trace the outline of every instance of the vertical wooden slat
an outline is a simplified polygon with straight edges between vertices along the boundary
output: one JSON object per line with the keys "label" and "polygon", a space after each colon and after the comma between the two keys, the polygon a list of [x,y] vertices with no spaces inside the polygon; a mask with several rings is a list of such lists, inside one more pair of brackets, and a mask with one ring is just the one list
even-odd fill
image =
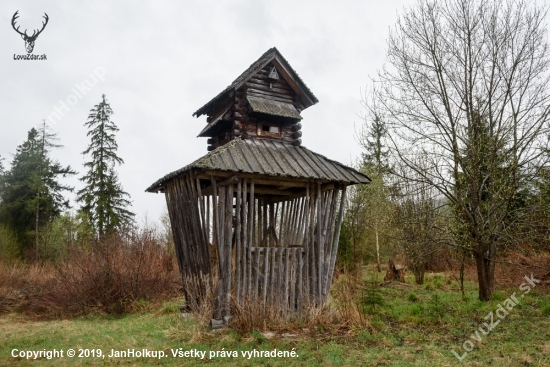
{"label": "vertical wooden slat", "polygon": [[210,215],[211,209],[210,207],[211,205],[210,201],[211,195],[207,195],[206,198],[206,222],[208,237],[207,236],[209,245],[213,244],[212,243],[211,227],[211,219]]}
{"label": "vertical wooden slat", "polygon": [[225,275],[226,279],[225,284],[225,307],[226,315],[229,315],[230,302],[233,270],[232,263],[232,249],[233,233],[232,229],[233,215],[233,184],[226,187],[227,194],[226,195],[226,214],[225,218],[226,254],[226,264]]}
{"label": "vertical wooden slat", "polygon": [[272,228],[273,229],[268,231],[271,235],[269,237],[269,247],[272,247],[276,245],[275,240],[272,235],[275,231],[275,205],[274,203],[270,203],[269,208],[269,223],[268,228]]}
{"label": "vertical wooden slat", "polygon": [[225,278],[225,271],[226,267],[225,254],[225,221],[226,191],[224,186],[220,186],[218,189],[218,205],[217,209],[218,213],[218,231],[219,235],[218,248],[219,276],[220,278],[218,292],[218,297],[220,304],[220,309],[224,308]]}
{"label": "vertical wooden slat", "polygon": [[335,188],[332,192],[332,197],[331,201],[327,232],[326,241],[326,253],[324,263],[324,267],[323,290],[323,294],[327,297],[330,286],[328,283],[329,273],[329,268],[331,263],[332,253],[332,248],[334,241],[334,228],[337,202],[339,190]]}
{"label": "vertical wooden slat", "polygon": [[289,295],[289,286],[290,282],[289,275],[289,256],[291,249],[292,248],[285,248],[285,252],[284,279],[284,283],[283,281],[284,286],[283,307],[283,315],[285,315],[285,318],[288,313],[288,309],[289,301],[288,299]]}
{"label": "vertical wooden slat", "polygon": [[297,212],[299,200],[295,198],[292,202],[292,214],[290,220],[289,245],[295,246],[296,244],[295,240],[296,230]]}
{"label": "vertical wooden slat", "polygon": [[283,285],[283,265],[282,261],[284,248],[278,248],[278,255],[277,276],[277,293],[276,291],[277,297],[277,307],[280,308],[282,307],[283,301],[282,299],[283,295],[282,289]]}
{"label": "vertical wooden slat", "polygon": [[252,279],[253,281],[252,272],[252,256],[251,252],[252,248],[255,244],[253,234],[253,229],[255,225],[256,219],[254,213],[254,206],[255,202],[254,193],[254,182],[255,181],[251,180],[250,187],[249,203],[248,220],[248,264],[247,262],[249,276],[248,281],[248,294],[251,298],[252,286]]}
{"label": "vertical wooden slat", "polygon": [[260,209],[260,202],[259,198],[257,198],[254,203],[254,213],[255,221],[253,227],[253,238],[254,246],[258,246],[260,245],[260,241],[258,233],[260,232],[260,224],[261,220]]}
{"label": "vertical wooden slat", "polygon": [[208,245],[207,236],[204,223],[205,221],[205,216],[203,202],[201,193],[200,182],[198,179],[193,180],[189,175],[189,185],[191,188],[191,193],[193,197],[191,209],[193,211],[195,219],[194,223],[197,236],[200,240],[197,244],[198,250],[198,254],[200,257],[201,269],[204,274],[210,274],[211,271],[210,266],[210,249]]}
{"label": "vertical wooden slat", "polygon": [[282,246],[284,247],[288,247],[289,245],[289,237],[290,233],[289,233],[291,226],[289,220],[292,210],[292,201],[288,201],[286,204],[286,211],[284,219],[284,228],[283,235],[284,239],[281,240]]}
{"label": "vertical wooden slat", "polygon": [[296,260],[297,248],[292,248],[290,254],[291,252],[291,262],[290,260],[291,271],[290,280],[291,278],[290,291],[290,303],[289,307],[290,309],[290,316],[294,318],[296,303],[296,285],[297,281],[296,272],[296,267],[297,262]]}
{"label": "vertical wooden slat", "polygon": [[297,300],[297,307],[298,317],[302,317],[302,308],[303,286],[303,280],[302,276],[303,272],[303,250],[304,249],[301,248],[297,249],[298,259],[298,280],[297,285],[298,289]]}
{"label": "vertical wooden slat", "polygon": [[242,184],[242,179],[239,179],[237,185],[236,206],[235,211],[236,217],[236,221],[234,230],[235,234],[235,274],[236,289],[237,299],[239,302],[242,301],[242,262],[241,233],[241,206]]}
{"label": "vertical wooden slat", "polygon": [[262,245],[263,239],[263,219],[264,221],[263,212],[263,200],[258,197],[256,204],[257,204],[257,213],[258,223],[256,227],[255,226],[256,234],[256,246],[260,247],[264,246]]}
{"label": "vertical wooden slat", "polygon": [[260,256],[261,248],[257,247],[256,246],[255,250],[254,277],[253,283],[254,291],[254,301],[259,301],[259,292],[260,270]]}
{"label": "vertical wooden slat", "polygon": [[178,265],[181,265],[180,273],[181,272],[186,300],[190,307],[197,307],[204,298],[204,292],[202,292],[202,284],[197,283],[196,275],[200,269],[199,264],[195,259],[196,255],[192,249],[193,227],[189,219],[192,214],[191,211],[197,208],[191,208],[189,194],[182,186],[182,182],[187,178],[185,177],[175,181],[168,188],[171,198],[170,204],[172,209],[171,220],[173,220],[173,230],[178,240],[175,244],[177,245],[176,252],[178,256]]}
{"label": "vertical wooden slat", "polygon": [[193,230],[190,218],[191,214],[190,209],[189,195],[185,187],[184,178],[176,181],[174,186],[178,192],[179,215],[181,226],[181,233],[183,241],[183,259],[185,263],[186,271],[186,277],[185,282],[190,291],[185,293],[190,297],[189,301],[196,307],[197,299],[201,294],[201,286],[203,285],[197,283],[195,275],[199,273],[199,265],[197,261],[195,261],[195,254],[193,244]]}
{"label": "vertical wooden slat", "polygon": [[298,225],[297,236],[296,241],[298,245],[303,246],[305,238],[304,233],[305,227],[305,213],[307,209],[306,208],[306,201],[307,201],[305,197],[300,198],[300,212],[298,218]]}
{"label": "vertical wooden slat", "polygon": [[248,237],[247,206],[247,182],[246,178],[243,182],[242,190],[241,213],[241,221],[242,219],[241,228],[241,236],[242,246],[241,244],[242,262],[241,264],[242,268],[242,287],[241,300],[245,298],[247,291],[248,278],[249,274],[247,273],[248,253]]}
{"label": "vertical wooden slat", "polygon": [[305,237],[304,241],[305,255],[304,253],[305,271],[304,269],[305,277],[304,287],[305,291],[305,297],[309,297],[310,291],[309,285],[310,283],[309,260],[309,253],[310,243],[309,228],[310,224],[309,219],[309,209],[311,202],[309,195],[309,182],[306,188],[306,204],[305,208],[306,208],[304,216],[305,216],[305,226],[304,233]]}
{"label": "vertical wooden slat", "polygon": [[268,205],[266,200],[262,200],[263,209],[262,216],[262,241],[266,240],[265,241],[265,246],[267,247],[269,246],[268,241],[269,237],[267,234],[267,207]]}
{"label": "vertical wooden slat", "polygon": [[196,191],[198,198],[198,203],[200,214],[201,223],[201,227],[203,235],[203,239],[204,245],[208,245],[208,239],[206,221],[205,204],[204,199],[202,195],[201,190],[200,180],[196,178]]}
{"label": "vertical wooden slat", "polygon": [[283,201],[281,206],[281,210],[279,216],[279,233],[278,238],[279,236],[279,244],[282,248],[284,246],[283,241],[283,235],[282,237],[284,224],[285,207],[286,201]]}
{"label": "vertical wooden slat", "polygon": [[272,247],[271,250],[270,261],[271,259],[270,272],[269,293],[269,303],[273,305],[275,300],[274,296],[275,282],[275,276],[276,252],[277,248]]}
{"label": "vertical wooden slat", "polygon": [[323,214],[323,205],[321,189],[321,183],[318,183],[317,190],[317,196],[318,206],[317,211],[318,215],[317,220],[317,262],[316,266],[318,275],[316,287],[317,299],[320,305],[322,294],[322,278],[323,280],[322,271],[322,265],[324,257],[322,238]]}
{"label": "vertical wooden slat", "polygon": [[263,271],[263,275],[262,302],[265,304],[267,300],[267,291],[269,276],[269,272],[270,264],[269,259],[270,249],[268,248],[264,248],[264,260],[263,264],[264,266]]}
{"label": "vertical wooden slat", "polygon": [[223,277],[224,273],[225,263],[225,228],[224,230],[225,222],[225,207],[226,203],[225,196],[225,187],[221,186],[218,189],[218,204],[217,208],[218,214],[218,253],[220,273],[220,277]]}
{"label": "vertical wooden slat", "polygon": [[345,204],[346,192],[347,187],[345,185],[341,191],[340,205],[336,227],[336,232],[334,238],[335,243],[333,244],[332,249],[331,262],[329,270],[330,274],[328,278],[328,287],[332,286],[334,270],[337,255],[338,247],[338,242],[340,234],[341,227],[343,219],[344,208]]}
{"label": "vertical wooden slat", "polygon": [[[211,180],[211,185],[213,189],[212,200],[213,209],[212,207],[213,225],[213,230],[212,234],[213,238],[213,245],[217,247],[219,247],[219,243],[218,220],[219,222],[218,213],[218,193],[216,184],[216,180],[215,180],[212,175]],[[219,263],[219,258],[218,260],[218,265]]]}
{"label": "vertical wooden slat", "polygon": [[312,300],[316,302],[317,296],[316,297],[317,289],[317,272],[318,268],[316,265],[317,258],[316,255],[317,254],[316,247],[317,246],[314,229],[315,230],[316,221],[315,214],[318,201],[314,190],[314,186],[312,185],[310,192],[311,203],[310,210],[310,254],[309,264],[311,273],[310,295]]}

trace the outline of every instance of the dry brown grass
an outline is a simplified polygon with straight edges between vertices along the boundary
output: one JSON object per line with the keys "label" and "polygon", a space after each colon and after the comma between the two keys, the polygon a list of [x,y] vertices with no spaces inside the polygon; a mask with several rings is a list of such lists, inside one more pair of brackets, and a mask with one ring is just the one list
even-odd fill
{"label": "dry brown grass", "polygon": [[0,311],[13,311],[24,312],[41,317],[69,317],[93,312],[106,313],[120,313],[143,310],[144,305],[162,300],[170,299],[181,294],[181,284],[178,270],[174,260],[166,248],[157,239],[155,233],[148,231],[139,231],[123,237],[113,236],[95,244],[92,249],[72,248],[66,260],[56,265],[42,264],[26,265],[22,264],[8,265],[0,262]]}
{"label": "dry brown grass", "polygon": [[0,260],[0,312],[4,312],[14,310],[24,310],[34,307],[39,301],[41,296],[45,290],[52,286],[55,281],[55,268],[47,264],[36,264],[28,265],[20,263],[9,264]]}
{"label": "dry brown grass", "polygon": [[525,281],[524,276],[533,274],[534,278],[542,281],[536,287],[550,289],[550,254],[542,252],[538,253],[532,252],[516,252],[509,252],[505,257],[499,258],[495,271],[495,280],[498,285],[517,286]]}
{"label": "dry brown grass", "polygon": [[233,301],[232,306],[233,313],[229,324],[232,329],[242,333],[248,333],[253,331],[272,332],[276,334],[294,334],[298,335],[316,333],[321,330],[332,335],[346,333],[356,328],[364,327],[369,324],[369,317],[360,312],[361,308],[358,303],[359,299],[358,294],[361,284],[357,278],[346,275],[341,275],[332,288],[330,300],[322,306],[316,306],[306,298],[302,300],[302,310],[301,315],[287,313],[283,313],[280,308],[261,301],[250,300],[246,299],[240,303]]}

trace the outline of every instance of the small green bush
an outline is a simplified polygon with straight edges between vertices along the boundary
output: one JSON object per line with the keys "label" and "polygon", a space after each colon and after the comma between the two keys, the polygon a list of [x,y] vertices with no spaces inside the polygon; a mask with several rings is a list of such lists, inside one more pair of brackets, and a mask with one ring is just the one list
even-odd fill
{"label": "small green bush", "polygon": [[445,310],[442,302],[438,293],[432,295],[431,300],[428,305],[427,310],[428,315],[434,317],[441,318],[445,315]]}

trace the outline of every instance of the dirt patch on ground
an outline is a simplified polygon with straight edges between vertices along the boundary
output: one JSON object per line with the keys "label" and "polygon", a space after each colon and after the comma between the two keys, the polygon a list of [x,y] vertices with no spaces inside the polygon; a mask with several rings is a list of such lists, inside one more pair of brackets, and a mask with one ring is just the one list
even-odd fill
{"label": "dirt patch on ground", "polygon": [[524,277],[532,274],[535,279],[540,280],[540,282],[537,286],[550,291],[550,254],[542,253],[523,254],[518,252],[508,254],[505,258],[500,259],[495,271],[495,281],[501,285],[518,285],[524,282]]}

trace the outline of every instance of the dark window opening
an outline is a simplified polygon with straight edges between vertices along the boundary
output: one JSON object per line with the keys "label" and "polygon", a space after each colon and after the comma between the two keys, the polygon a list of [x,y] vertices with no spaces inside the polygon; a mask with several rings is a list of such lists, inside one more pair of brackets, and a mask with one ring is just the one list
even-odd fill
{"label": "dark window opening", "polygon": [[268,125],[262,125],[262,130],[268,132],[270,131],[270,126]]}

